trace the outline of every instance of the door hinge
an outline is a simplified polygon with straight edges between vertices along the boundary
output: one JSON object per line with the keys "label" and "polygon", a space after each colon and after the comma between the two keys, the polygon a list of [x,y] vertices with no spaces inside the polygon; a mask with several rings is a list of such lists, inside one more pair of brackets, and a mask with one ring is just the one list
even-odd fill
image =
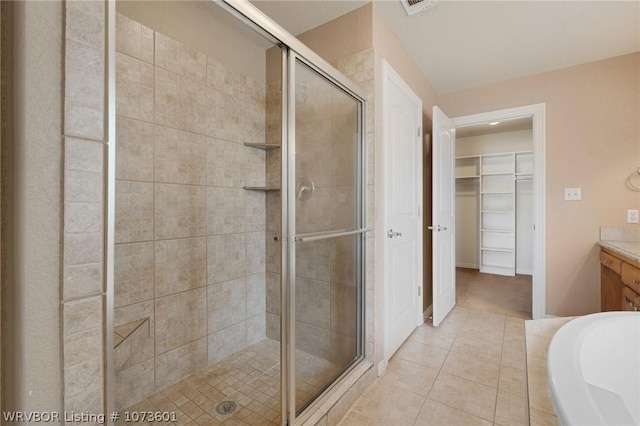
{"label": "door hinge", "polygon": [[417,137],[420,137],[421,135],[421,128],[422,127],[418,126],[417,131]]}
{"label": "door hinge", "polygon": [[419,285],[418,290],[418,296],[421,296],[421,288]]}

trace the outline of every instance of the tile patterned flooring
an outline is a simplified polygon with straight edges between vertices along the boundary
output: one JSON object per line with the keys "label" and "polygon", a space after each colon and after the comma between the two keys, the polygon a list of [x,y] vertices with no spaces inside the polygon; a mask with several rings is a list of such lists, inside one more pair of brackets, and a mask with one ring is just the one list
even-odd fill
{"label": "tile patterned flooring", "polygon": [[528,376],[528,388],[530,408],[530,425],[558,425],[558,420],[552,405],[548,385],[547,362],[547,350],[551,340],[556,331],[565,324],[576,317],[563,317],[561,318],[554,318],[532,321],[526,321],[525,326],[526,332]]}
{"label": "tile patterned flooring", "polygon": [[[526,330],[533,333],[533,345],[525,352],[525,312],[521,309],[511,309],[505,298],[485,297],[479,293],[466,291],[468,297],[461,300],[439,327],[433,327],[430,321],[417,328],[390,361],[385,375],[364,395],[357,401],[342,421],[341,426],[386,425],[528,425],[557,424],[546,390],[546,364],[543,357],[552,327],[536,321],[528,323]],[[176,411],[180,425],[278,425],[280,420],[279,366],[279,342],[267,339],[241,351],[206,369],[201,371],[123,411]],[[337,373],[337,366],[314,356],[300,353],[299,382],[297,386],[303,398],[313,395],[322,386],[325,375]],[[231,415],[220,415],[215,412],[215,406],[225,400],[234,400],[239,406]],[[528,389],[526,365],[527,356],[534,375]],[[524,291],[516,299],[527,299]],[[531,392],[531,408],[527,392]],[[476,276],[476,283],[484,281]]]}
{"label": "tile patterned flooring", "polygon": [[437,329],[428,322],[417,328],[390,361],[385,375],[364,395],[359,399],[341,422],[341,426],[384,425],[529,425],[526,380],[526,364],[524,319],[456,306]]}
{"label": "tile patterned flooring", "polygon": [[[120,412],[162,411],[176,412],[178,425],[204,425],[208,426],[221,425],[246,425],[267,426],[280,425],[280,342],[266,339],[235,353],[222,361],[198,372]],[[300,404],[312,396],[324,386],[327,377],[333,377],[339,373],[339,366],[318,357],[299,351],[297,355],[297,387]],[[233,413],[223,415],[216,413],[215,409],[218,404],[228,400],[236,402],[237,407]],[[119,425],[125,425],[124,415],[120,415]]]}

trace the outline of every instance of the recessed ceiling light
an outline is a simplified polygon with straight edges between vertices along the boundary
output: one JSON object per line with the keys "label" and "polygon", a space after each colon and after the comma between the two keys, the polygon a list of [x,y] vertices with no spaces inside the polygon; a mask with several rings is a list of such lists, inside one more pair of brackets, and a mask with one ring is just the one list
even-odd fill
{"label": "recessed ceiling light", "polygon": [[500,122],[501,121],[497,121],[488,123],[490,126],[495,126],[499,124]]}

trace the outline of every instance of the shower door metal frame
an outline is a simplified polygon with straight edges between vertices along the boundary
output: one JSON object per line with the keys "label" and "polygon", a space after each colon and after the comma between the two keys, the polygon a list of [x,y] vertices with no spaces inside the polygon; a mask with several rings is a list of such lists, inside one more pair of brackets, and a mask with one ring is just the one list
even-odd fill
{"label": "shower door metal frame", "polygon": [[[282,218],[283,255],[282,262],[283,271],[288,271],[282,277],[282,293],[286,295],[286,303],[281,311],[287,314],[282,320],[281,342],[288,361],[284,369],[283,382],[287,390],[287,417],[294,424],[303,423],[326,393],[364,359],[364,285],[366,232],[370,231],[365,226],[365,138],[365,113],[366,103],[363,97],[352,92],[335,80],[322,69],[293,50],[284,48],[283,53],[283,72],[287,88],[286,98],[287,112],[283,117],[283,129],[286,121],[286,150],[284,138],[282,147],[283,151],[282,158],[286,158],[286,165],[282,163],[282,179],[281,192],[283,213]],[[356,216],[355,229],[325,231],[303,234],[296,234],[296,134],[296,65],[297,61],[311,69],[318,77],[325,80],[357,102],[357,126],[356,199]],[[296,244],[351,235],[357,236],[356,265],[355,277],[356,281],[356,352],[355,357],[340,375],[319,392],[318,396],[302,406],[300,415],[296,406],[295,390],[296,372],[296,312],[295,308],[296,286]]]}
{"label": "shower door metal frame", "polygon": [[[364,359],[364,328],[365,320],[364,313],[365,261],[366,229],[365,206],[366,170],[365,135],[366,99],[363,91],[317,54],[246,0],[212,0],[237,17],[280,43],[282,54],[281,100],[282,104],[281,179],[281,302],[281,326],[280,330],[281,356],[281,421],[283,425],[302,423],[336,383],[343,378]],[[356,230],[349,230],[350,235],[358,235],[356,280],[359,284],[357,288],[357,357],[316,399],[306,405],[300,415],[296,414],[295,395],[295,247],[296,243],[295,224],[295,173],[289,173],[295,166],[295,67],[296,59],[306,65],[337,88],[343,91],[358,102],[358,140],[357,163],[358,172],[356,185],[357,211]],[[297,236],[317,239],[319,235]]]}

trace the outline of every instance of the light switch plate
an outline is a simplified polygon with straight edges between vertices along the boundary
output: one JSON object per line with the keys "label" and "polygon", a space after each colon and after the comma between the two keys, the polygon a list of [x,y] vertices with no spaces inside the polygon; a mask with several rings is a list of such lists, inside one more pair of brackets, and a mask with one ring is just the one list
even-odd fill
{"label": "light switch plate", "polygon": [[627,210],[627,223],[639,223],[639,210]]}
{"label": "light switch plate", "polygon": [[570,201],[577,201],[581,200],[581,188],[565,188],[564,191],[564,199]]}

